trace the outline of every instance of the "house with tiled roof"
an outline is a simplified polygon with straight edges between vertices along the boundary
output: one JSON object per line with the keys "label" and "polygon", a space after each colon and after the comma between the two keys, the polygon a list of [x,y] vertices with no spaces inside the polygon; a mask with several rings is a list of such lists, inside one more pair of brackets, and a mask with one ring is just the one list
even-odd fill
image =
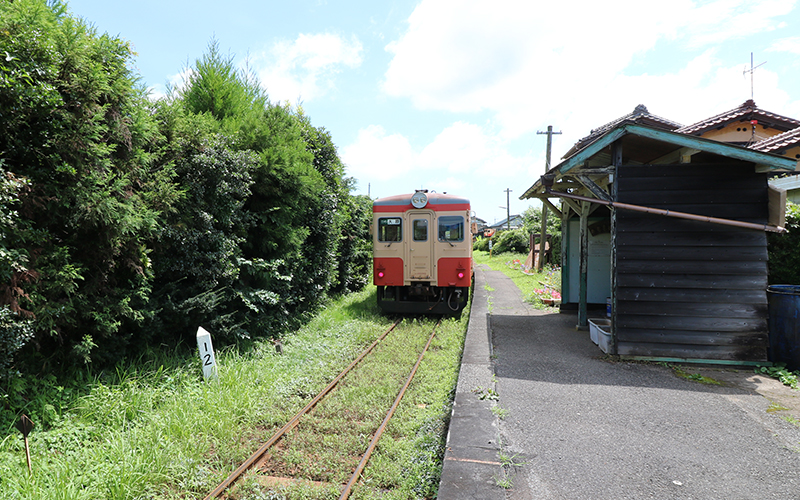
{"label": "house with tiled roof", "polygon": [[[785,156],[800,161],[800,120],[764,110],[758,107],[753,100],[748,100],[738,107],[688,126],[675,129],[680,133],[689,134],[722,142],[741,145],[757,151]],[[786,192],[786,199],[795,203],[800,203],[800,178],[797,173],[782,173],[770,178],[770,185]]]}
{"label": "house with tiled roof", "polygon": [[676,129],[676,132],[727,143],[748,146],[752,146],[760,142],[800,127],[800,120],[769,112],[757,107],[753,100],[748,100],[738,107],[693,124]]}

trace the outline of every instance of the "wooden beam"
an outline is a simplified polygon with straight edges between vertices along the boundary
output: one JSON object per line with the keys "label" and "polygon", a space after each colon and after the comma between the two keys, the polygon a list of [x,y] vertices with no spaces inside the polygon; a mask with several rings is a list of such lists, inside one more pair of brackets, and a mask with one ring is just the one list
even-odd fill
{"label": "wooden beam", "polygon": [[650,162],[651,164],[656,165],[683,164],[691,163],[692,156],[702,151],[698,150],[700,149],[682,147]]}
{"label": "wooden beam", "polygon": [[561,210],[560,210],[546,198],[540,198],[544,204],[545,204],[560,218],[562,218],[562,214]]}
{"label": "wooden beam", "polygon": [[611,199],[607,192],[593,181],[586,175],[579,175],[581,174],[575,176],[584,187],[593,194],[596,198],[601,199],[607,201],[611,201]]}
{"label": "wooden beam", "polygon": [[581,215],[582,211],[581,207],[578,203],[571,199],[567,198],[562,198],[562,199],[576,214]]}

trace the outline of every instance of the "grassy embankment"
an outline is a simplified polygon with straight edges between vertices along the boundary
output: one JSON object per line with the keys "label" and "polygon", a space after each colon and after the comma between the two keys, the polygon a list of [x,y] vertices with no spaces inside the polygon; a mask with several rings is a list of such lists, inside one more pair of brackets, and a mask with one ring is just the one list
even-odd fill
{"label": "grassy embankment", "polygon": [[[203,382],[198,359],[174,355],[118,369],[116,374],[93,377],[82,395],[59,407],[45,430],[40,426],[30,435],[33,475],[28,475],[21,435],[10,428],[0,439],[0,497],[24,499],[158,499],[197,498],[205,495],[311,398],[359,353],[392,323],[376,313],[374,288],[336,300],[303,329],[284,339],[283,355],[277,355],[274,346],[266,341],[243,353],[228,349],[217,353],[219,380]],[[468,314],[467,310],[460,320],[446,319],[396,415],[364,473],[364,487],[355,490],[352,498],[374,498],[401,499],[433,496],[437,488],[452,395],[456,382]],[[336,469],[335,450],[342,446],[334,430],[359,428],[347,438],[365,446],[392,402],[401,383],[382,374],[374,364],[338,390],[346,395],[339,414],[315,432],[311,450],[304,456],[289,454],[283,464],[302,463]],[[411,368],[434,320],[408,321],[402,336],[388,337],[381,346],[383,359],[409,360]],[[330,498],[333,488],[292,487],[269,493],[252,474],[236,496],[243,499],[304,498]],[[371,409],[355,415],[344,410],[364,407]]]}

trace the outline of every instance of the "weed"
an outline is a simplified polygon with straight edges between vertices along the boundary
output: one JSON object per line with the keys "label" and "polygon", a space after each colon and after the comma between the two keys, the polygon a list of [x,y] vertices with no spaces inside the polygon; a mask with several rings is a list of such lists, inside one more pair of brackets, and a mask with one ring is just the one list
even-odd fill
{"label": "weed", "polygon": [[511,477],[507,471],[503,470],[501,475],[494,475],[493,478],[497,486],[498,486],[504,489],[509,490],[513,488],[513,482]]}
{"label": "weed", "polygon": [[506,409],[496,405],[491,408],[492,413],[501,420],[504,420],[508,415],[509,411]]}
{"label": "weed", "polygon": [[525,462],[521,462],[517,461],[519,454],[512,455],[508,455],[508,454],[501,450],[498,453],[498,458],[504,467],[520,467],[527,464]]}
{"label": "weed", "polygon": [[477,394],[480,400],[490,400],[494,401],[499,400],[499,395],[494,389],[490,388],[485,389],[479,386],[471,391]]}
{"label": "weed", "polygon": [[705,384],[712,385],[722,385],[722,383],[710,377],[704,376],[698,373],[691,374],[685,371],[679,366],[669,365],[676,375],[685,379]]}
{"label": "weed", "polygon": [[782,419],[796,426],[800,427],[800,420],[791,416],[783,416]]}
{"label": "weed", "polygon": [[795,371],[793,372],[788,370],[785,363],[777,363],[773,366],[759,366],[755,368],[755,373],[769,376],[778,380],[785,385],[795,390],[800,390],[800,371]]}
{"label": "weed", "polygon": [[778,412],[783,411],[787,411],[790,409],[774,402],[770,402],[770,404],[767,410],[766,411],[770,413]]}

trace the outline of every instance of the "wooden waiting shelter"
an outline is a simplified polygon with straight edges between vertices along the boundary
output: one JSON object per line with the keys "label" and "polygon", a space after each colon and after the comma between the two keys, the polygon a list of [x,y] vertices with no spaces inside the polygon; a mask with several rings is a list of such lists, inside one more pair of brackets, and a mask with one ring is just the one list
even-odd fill
{"label": "wooden waiting shelter", "polygon": [[579,326],[586,326],[592,304],[600,305],[604,317],[607,298],[611,305],[609,353],[638,358],[745,364],[766,361],[768,348],[767,295],[767,231],[782,231],[786,193],[768,186],[768,173],[796,170],[798,160],[678,131],[679,125],[641,111],[606,125],[575,145],[562,162],[551,169],[522,195],[523,199],[537,198],[562,217],[562,311],[576,308]]}

